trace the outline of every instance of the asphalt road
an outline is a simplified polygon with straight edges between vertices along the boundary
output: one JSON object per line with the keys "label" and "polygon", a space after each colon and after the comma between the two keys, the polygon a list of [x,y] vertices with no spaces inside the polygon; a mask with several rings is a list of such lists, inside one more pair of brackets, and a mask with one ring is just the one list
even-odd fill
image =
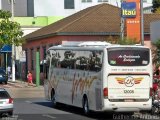
{"label": "asphalt road", "polygon": [[43,98],[19,98],[14,100],[14,114],[12,118],[14,117],[15,118],[17,117],[18,120],[53,120],[51,119],[58,120],[106,120],[111,119],[113,118],[112,114],[106,113],[91,113],[91,115],[89,116],[85,116],[82,111],[82,109],[70,106],[65,105],[63,104],[59,104],[57,108],[52,108],[52,103],[48,101],[47,101]]}
{"label": "asphalt road", "polygon": [[[11,117],[4,117],[0,119],[5,120],[127,120],[137,120],[139,117],[140,119],[141,120],[151,120],[149,119],[159,120],[160,118],[159,116],[152,116],[148,114],[143,114],[139,113],[134,115],[135,116],[131,116],[127,114],[121,113],[122,114],[104,112],[102,113],[92,112],[89,116],[85,116],[82,111],[82,109],[74,107],[61,104],[59,104],[57,108],[52,108],[52,103],[48,101],[45,100],[44,95],[44,90],[43,86],[36,87],[26,86],[26,84],[22,83],[12,83],[14,84],[10,86],[12,87],[6,87],[7,90],[14,99],[14,115]],[[14,87],[18,85],[19,87]]]}
{"label": "asphalt road", "polygon": [[[2,118],[2,120],[135,120],[139,119],[135,116],[131,116],[127,114],[121,113],[121,114],[102,112],[104,113],[98,113],[92,112],[89,116],[85,116],[82,111],[82,109],[70,106],[68,106],[63,104],[59,104],[57,108],[52,108],[52,103],[48,101],[47,101],[43,98],[15,98],[14,101],[14,114],[12,117]],[[146,114],[140,116],[143,117],[139,120],[158,120],[160,119],[158,116],[144,115]]]}

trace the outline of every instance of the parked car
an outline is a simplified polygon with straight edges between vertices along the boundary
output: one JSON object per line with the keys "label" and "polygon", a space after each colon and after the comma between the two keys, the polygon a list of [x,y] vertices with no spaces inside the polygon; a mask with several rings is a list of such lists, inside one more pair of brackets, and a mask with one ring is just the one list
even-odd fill
{"label": "parked car", "polygon": [[3,68],[0,68],[0,83],[3,83],[7,84],[8,80],[8,76],[6,72]]}
{"label": "parked car", "polygon": [[12,116],[13,114],[13,98],[11,98],[11,97],[7,91],[3,88],[0,88],[0,116]]}

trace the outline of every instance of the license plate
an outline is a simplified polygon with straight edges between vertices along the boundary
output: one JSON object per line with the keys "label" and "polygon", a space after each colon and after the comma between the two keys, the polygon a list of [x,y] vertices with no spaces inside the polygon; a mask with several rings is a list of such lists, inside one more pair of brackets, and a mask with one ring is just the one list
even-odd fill
{"label": "license plate", "polygon": [[134,102],[134,100],[130,99],[127,99],[123,101],[127,102]]}

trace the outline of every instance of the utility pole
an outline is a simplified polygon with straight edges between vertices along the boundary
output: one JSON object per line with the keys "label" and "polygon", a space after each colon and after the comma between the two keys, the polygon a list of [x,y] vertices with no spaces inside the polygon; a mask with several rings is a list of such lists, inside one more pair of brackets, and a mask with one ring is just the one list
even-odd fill
{"label": "utility pole", "polygon": [[[14,83],[15,79],[15,47],[13,37],[12,39],[12,80]],[[11,12],[12,14],[11,19],[12,23],[14,20],[14,0],[10,0],[11,6]]]}
{"label": "utility pole", "polygon": [[143,0],[140,0],[140,12],[141,20],[140,18],[141,26],[141,45],[144,45],[144,21],[143,8]]}
{"label": "utility pole", "polygon": [[121,0],[121,27],[120,25],[121,29],[121,35],[120,36],[122,41],[124,38],[124,18],[122,16],[122,6],[123,0]]}

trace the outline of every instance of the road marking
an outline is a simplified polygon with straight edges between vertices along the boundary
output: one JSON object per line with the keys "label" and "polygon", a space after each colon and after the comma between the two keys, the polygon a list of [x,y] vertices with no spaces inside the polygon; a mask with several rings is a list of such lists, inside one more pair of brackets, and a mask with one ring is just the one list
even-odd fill
{"label": "road marking", "polygon": [[26,103],[30,103],[31,104],[33,102],[29,101],[25,101]]}
{"label": "road marking", "polygon": [[56,117],[46,114],[41,115],[44,117],[52,118],[50,119],[55,119]]}

